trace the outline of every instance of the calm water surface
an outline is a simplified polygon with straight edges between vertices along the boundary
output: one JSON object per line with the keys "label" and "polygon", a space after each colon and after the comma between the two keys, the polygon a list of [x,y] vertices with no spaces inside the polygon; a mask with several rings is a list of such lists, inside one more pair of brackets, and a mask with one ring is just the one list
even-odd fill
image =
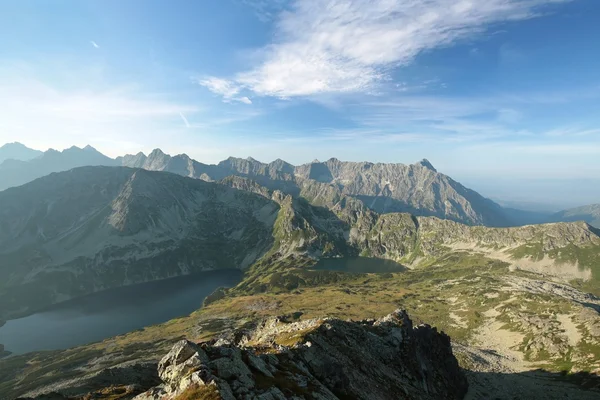
{"label": "calm water surface", "polygon": [[342,258],[327,258],[319,260],[312,269],[340,271],[354,273],[382,273],[401,272],[406,270],[406,268],[400,264],[393,261],[374,258],[360,257],[346,257]]}
{"label": "calm water surface", "polygon": [[241,272],[236,270],[222,270],[168,279],[109,290],[55,305],[42,312],[26,317],[9,321],[0,330],[0,343],[5,345],[6,350],[19,354],[33,351],[63,349],[98,341],[148,326],[164,322],[177,317],[187,315],[201,307],[203,300],[218,287],[232,287],[240,281],[242,276]]}

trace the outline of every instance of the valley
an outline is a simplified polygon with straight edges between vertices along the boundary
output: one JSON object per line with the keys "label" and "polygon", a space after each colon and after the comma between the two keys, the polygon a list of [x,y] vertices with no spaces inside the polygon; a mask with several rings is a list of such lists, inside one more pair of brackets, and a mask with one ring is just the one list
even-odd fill
{"label": "valley", "polygon": [[[10,398],[56,392],[68,398],[135,383],[145,390],[156,385],[156,364],[178,340],[235,342],[271,318],[302,325],[329,318],[345,321],[375,320],[398,309],[406,310],[415,324],[429,323],[450,336],[455,357],[471,385],[466,398],[484,398],[500,389],[508,397],[520,391],[538,396],[551,381],[553,386],[547,398],[593,398],[597,395],[600,352],[600,231],[582,221],[508,227],[477,225],[477,214],[449,214],[449,207],[427,212],[429,196],[400,200],[412,204],[415,214],[394,211],[395,195],[386,192],[374,200],[363,194],[369,191],[350,182],[352,176],[370,185],[390,168],[390,174],[402,174],[402,167],[328,161],[298,168],[281,161],[267,165],[251,160],[230,159],[216,169],[195,167],[201,177],[163,171],[174,159],[154,152],[152,163],[140,156],[131,161],[137,168],[113,166],[82,167],[52,174],[0,193],[0,278],[0,317],[9,321],[0,330],[0,343],[14,355],[0,360],[0,391]],[[425,187],[438,187],[441,178],[429,162],[405,167]],[[450,181],[445,196],[454,196],[452,190],[479,199]],[[127,315],[127,302],[144,307],[137,318]],[[194,278],[204,274],[220,276],[212,286],[202,279],[193,285]],[[169,282],[182,282],[164,290],[159,289]],[[412,187],[411,179],[395,184]],[[18,335],[23,330],[42,336]],[[59,341],[44,340],[44,332]],[[98,311],[85,312],[86,304]],[[144,296],[143,287],[154,288]],[[484,200],[481,204],[498,209]]]}

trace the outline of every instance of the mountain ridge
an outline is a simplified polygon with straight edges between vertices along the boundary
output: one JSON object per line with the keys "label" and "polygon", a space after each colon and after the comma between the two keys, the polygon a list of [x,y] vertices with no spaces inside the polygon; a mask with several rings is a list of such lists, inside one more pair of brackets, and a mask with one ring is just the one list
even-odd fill
{"label": "mountain ridge", "polygon": [[8,143],[0,147],[0,164],[7,160],[28,161],[33,159],[43,154],[44,153],[38,150],[32,149],[18,142],[14,142],[12,143]]}
{"label": "mountain ridge", "polygon": [[[425,159],[411,165],[362,162],[343,162],[333,157],[325,162],[316,162],[295,166],[280,159],[267,164],[250,158],[244,159],[231,157],[215,165],[210,165],[197,162],[186,155],[168,156],[157,148],[141,162],[142,156],[125,156],[119,160],[126,166],[140,166],[147,169],[166,171],[205,180],[220,180],[229,175],[236,175],[250,178],[270,189],[278,189],[287,193],[296,194],[295,179],[300,178],[337,185],[346,194],[364,200],[369,207],[380,213],[393,212],[409,212],[420,215],[430,215],[443,217],[474,225],[506,226],[510,224],[503,214],[500,206],[437,171],[430,162]],[[185,168],[176,167],[183,164]]]}
{"label": "mountain ridge", "polygon": [[116,161],[104,155],[92,147],[88,146],[81,148],[73,146],[69,148],[61,151],[50,149],[33,159],[26,161],[7,160],[0,165],[0,191],[13,187],[22,185],[54,172],[60,172],[72,169],[77,167],[103,165],[104,166],[112,166],[117,165]]}
{"label": "mountain ridge", "polygon": [[550,216],[549,219],[554,222],[559,222],[584,221],[597,228],[600,228],[600,204],[591,204],[561,211]]}

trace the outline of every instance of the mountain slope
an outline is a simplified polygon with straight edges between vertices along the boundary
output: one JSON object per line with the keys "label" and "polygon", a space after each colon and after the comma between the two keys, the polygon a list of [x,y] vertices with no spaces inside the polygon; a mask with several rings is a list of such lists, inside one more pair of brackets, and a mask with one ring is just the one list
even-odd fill
{"label": "mountain slope", "polygon": [[549,217],[550,221],[557,222],[584,221],[597,228],[600,228],[600,204],[593,204],[562,211]]}
{"label": "mountain slope", "polygon": [[279,190],[297,197],[300,193],[302,184],[297,179],[310,180],[335,185],[345,194],[363,200],[368,207],[379,213],[404,212],[425,216],[436,216],[472,225],[508,226],[512,223],[499,205],[440,173],[426,159],[413,165],[395,164],[341,162],[334,158],[322,163],[317,161],[296,167],[279,159],[268,164],[262,163],[251,158],[245,159],[231,157],[215,165],[208,165],[196,162],[185,155],[169,156],[156,149],[147,157],[143,155],[127,156],[119,159],[122,165],[140,167],[151,170],[160,170],[205,180],[219,180],[231,175],[249,178],[272,190]]}
{"label": "mountain slope", "polygon": [[427,160],[412,165],[396,164],[342,162],[335,158],[322,163],[310,163],[296,168],[296,175],[319,181],[338,185],[345,194],[359,198],[370,208],[380,213],[403,212],[426,216],[436,216],[473,225],[504,226],[509,224],[499,205],[471,190],[466,188],[447,176],[437,172]]}
{"label": "mountain slope", "polygon": [[47,176],[17,188],[12,188],[0,193],[0,279],[0,318],[27,312],[39,307],[80,295],[108,288],[218,268],[243,268],[250,265],[272,246],[271,232],[279,207],[276,203],[263,197],[215,184],[162,173],[118,167],[85,167]]}
{"label": "mountain slope", "polygon": [[115,160],[105,156],[90,146],[87,146],[82,149],[74,146],[61,152],[54,150],[48,150],[38,157],[28,161],[7,160],[0,165],[0,191],[12,187],[22,185],[40,177],[45,176],[53,172],[67,171],[73,168],[84,166],[110,166],[116,164]]}
{"label": "mountain slope", "polygon": [[[545,274],[563,281],[577,279],[588,283],[588,290],[600,294],[600,239],[599,232],[583,222],[545,224],[506,228],[471,226],[435,217],[416,217],[407,213],[378,214],[368,208],[359,200],[344,194],[334,185],[296,178],[300,190],[298,198],[288,195],[277,200],[281,205],[281,210],[274,228],[275,245],[270,253],[277,254],[277,259],[284,259],[293,255],[316,258],[338,256],[365,256],[390,259],[412,268],[431,267],[439,260],[455,254],[469,253],[508,263],[512,268]],[[246,178],[228,177],[222,183],[268,197],[276,195]]]}
{"label": "mountain slope", "polygon": [[37,157],[43,154],[41,151],[37,150],[31,149],[18,142],[8,143],[0,147],[0,164],[9,159],[23,161],[28,161]]}

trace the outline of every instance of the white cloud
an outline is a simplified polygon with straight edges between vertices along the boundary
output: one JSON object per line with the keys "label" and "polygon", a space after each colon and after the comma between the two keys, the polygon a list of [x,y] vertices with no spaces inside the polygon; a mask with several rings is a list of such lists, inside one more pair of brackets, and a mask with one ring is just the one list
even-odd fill
{"label": "white cloud", "polygon": [[220,95],[228,99],[233,97],[239,93],[240,89],[239,85],[227,80],[213,77],[209,77],[205,79],[196,79],[197,83],[205,87],[212,92]]}
{"label": "white cloud", "polygon": [[229,80],[213,77],[208,77],[204,79],[193,78],[196,82],[200,85],[205,87],[212,92],[221,96],[225,102],[237,101],[246,104],[252,104],[252,101],[246,96],[238,96],[242,88],[241,85]]}
{"label": "white cloud", "polygon": [[98,49],[99,47],[99,45],[94,41],[90,41],[90,43],[94,48]]}
{"label": "white cloud", "polygon": [[288,11],[280,12],[276,26],[275,41],[262,49],[263,61],[253,69],[239,73],[231,79],[209,78],[202,81],[204,86],[228,99],[244,88],[259,95],[283,98],[324,93],[366,92],[386,77],[390,69],[411,63],[418,54],[424,51],[448,45],[481,33],[489,26],[496,23],[532,18],[538,15],[538,10],[541,6],[570,0],[370,0],[295,0]]}

